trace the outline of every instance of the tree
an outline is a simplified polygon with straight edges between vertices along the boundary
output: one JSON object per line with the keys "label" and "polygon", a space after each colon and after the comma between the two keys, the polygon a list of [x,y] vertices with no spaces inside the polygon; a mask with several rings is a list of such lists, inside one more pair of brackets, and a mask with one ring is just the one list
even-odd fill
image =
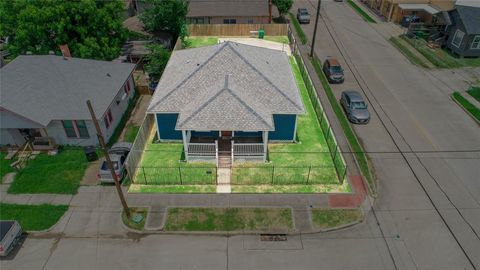
{"label": "tree", "polygon": [[50,50],[60,54],[59,45],[68,44],[71,54],[75,57],[111,60],[119,56],[122,44],[126,41],[126,32],[123,27],[121,18],[123,10],[122,0],[111,0],[107,1],[99,0],[65,1],[49,0],[11,0],[7,1],[0,1],[0,37],[8,37],[7,49],[14,56],[30,51],[35,54],[47,54]]}
{"label": "tree", "polygon": [[158,81],[160,78],[168,62],[170,56],[170,52],[162,46],[157,44],[146,45],[150,51],[150,55],[145,56],[146,65],[145,63],[145,70],[149,75],[150,79],[153,81]]}
{"label": "tree", "polygon": [[277,8],[279,12],[281,17],[282,17],[287,13],[288,13],[291,8],[293,4],[293,0],[273,0],[273,3]]}
{"label": "tree", "polygon": [[170,33],[177,37],[181,34],[182,28],[186,23],[186,17],[188,10],[188,2],[185,0],[145,0],[151,6],[145,10],[140,16],[140,20],[144,23],[146,30],[153,33],[163,31],[169,32]]}

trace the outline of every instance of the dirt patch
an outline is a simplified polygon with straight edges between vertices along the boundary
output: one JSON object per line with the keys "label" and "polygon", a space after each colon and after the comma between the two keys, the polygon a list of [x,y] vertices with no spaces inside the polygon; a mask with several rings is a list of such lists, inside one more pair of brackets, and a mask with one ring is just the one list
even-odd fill
{"label": "dirt patch", "polygon": [[100,160],[95,160],[97,161],[91,162],[90,161],[89,165],[85,171],[85,173],[80,183],[80,185],[96,185],[98,184],[98,180],[97,175],[99,171],[100,167]]}

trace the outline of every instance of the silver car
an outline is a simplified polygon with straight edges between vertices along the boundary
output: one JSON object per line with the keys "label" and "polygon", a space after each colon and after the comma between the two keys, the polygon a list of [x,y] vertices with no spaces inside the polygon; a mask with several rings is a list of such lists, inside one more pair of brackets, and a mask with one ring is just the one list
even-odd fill
{"label": "silver car", "polygon": [[367,124],[370,120],[370,114],[368,110],[368,106],[361,95],[357,91],[353,91],[349,90],[351,91],[346,91],[342,92],[340,102],[345,111],[348,118],[352,123],[359,124]]}
{"label": "silver car", "polygon": [[302,23],[309,24],[310,22],[310,14],[309,14],[307,9],[305,8],[298,8],[297,13],[297,19],[301,25]]}
{"label": "silver car", "polygon": [[[125,162],[128,155],[132,146],[132,143],[122,142],[118,142],[111,147],[108,152],[118,179],[122,180],[125,175]],[[114,183],[114,180],[112,176],[105,158],[101,159],[101,165],[97,176],[101,183]]]}

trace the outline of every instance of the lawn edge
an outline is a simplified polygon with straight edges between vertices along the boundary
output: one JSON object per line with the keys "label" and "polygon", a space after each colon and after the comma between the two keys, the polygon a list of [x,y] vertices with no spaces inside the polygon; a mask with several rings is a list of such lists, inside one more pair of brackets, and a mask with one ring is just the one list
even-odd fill
{"label": "lawn edge", "polygon": [[466,102],[477,109],[480,113],[480,109],[479,109],[473,104],[461,95],[461,93],[457,91],[456,91],[451,94],[451,96],[452,100],[468,114],[477,124],[478,125],[480,126],[480,118],[476,118],[462,103],[462,101]]}
{"label": "lawn edge", "polygon": [[359,15],[367,22],[370,23],[376,23],[378,22],[374,19],[364,10],[352,0],[346,0],[347,4]]}

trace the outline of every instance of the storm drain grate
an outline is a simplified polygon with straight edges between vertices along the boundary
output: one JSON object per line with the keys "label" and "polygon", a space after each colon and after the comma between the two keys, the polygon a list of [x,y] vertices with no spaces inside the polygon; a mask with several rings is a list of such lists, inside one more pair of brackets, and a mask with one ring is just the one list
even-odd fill
{"label": "storm drain grate", "polygon": [[287,235],[285,234],[260,234],[260,241],[287,241]]}

